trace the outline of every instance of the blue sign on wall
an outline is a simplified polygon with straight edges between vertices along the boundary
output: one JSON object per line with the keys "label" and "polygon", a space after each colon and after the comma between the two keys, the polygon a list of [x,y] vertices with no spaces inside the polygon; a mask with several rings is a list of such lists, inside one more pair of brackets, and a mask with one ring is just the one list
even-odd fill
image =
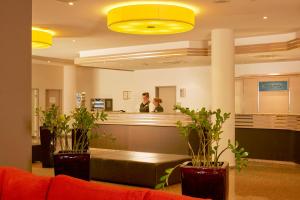
{"label": "blue sign on wall", "polygon": [[288,90],[288,81],[268,81],[264,82],[259,82],[259,91],[281,91]]}

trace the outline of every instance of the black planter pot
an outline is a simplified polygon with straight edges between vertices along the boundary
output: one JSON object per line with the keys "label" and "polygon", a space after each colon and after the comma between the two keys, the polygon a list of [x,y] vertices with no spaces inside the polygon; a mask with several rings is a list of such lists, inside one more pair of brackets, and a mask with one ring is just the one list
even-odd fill
{"label": "black planter pot", "polygon": [[56,140],[53,132],[52,134],[49,129],[42,127],[40,127],[40,133],[41,149],[42,153],[41,151],[42,156],[41,157],[42,167],[45,168],[51,168],[54,166],[53,163],[53,155],[55,151],[56,145]]}
{"label": "black planter pot", "polygon": [[74,130],[73,128],[72,133],[72,148],[74,151],[74,145],[75,141],[78,145],[78,143],[82,143],[86,144],[83,149],[84,151],[88,151],[89,147],[89,142],[87,132],[84,131],[79,129],[78,130]]}
{"label": "black planter pot", "polygon": [[84,152],[86,153],[66,152],[60,152],[56,154],[54,154],[54,165],[55,175],[61,175],[61,174],[70,176],[88,181],[90,180],[90,153]]}
{"label": "black planter pot", "polygon": [[221,167],[217,168],[213,168],[201,167],[197,168],[189,165],[183,166],[181,167],[182,189],[182,194],[185,195],[200,198],[206,198],[214,200],[228,200],[228,195],[229,181],[228,177],[229,171],[229,163],[224,162]]}

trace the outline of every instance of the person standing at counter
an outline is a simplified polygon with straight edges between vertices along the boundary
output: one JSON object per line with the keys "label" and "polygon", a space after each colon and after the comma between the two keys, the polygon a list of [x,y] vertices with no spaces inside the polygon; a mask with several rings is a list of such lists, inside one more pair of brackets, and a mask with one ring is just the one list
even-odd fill
{"label": "person standing at counter", "polygon": [[160,98],[155,98],[153,99],[153,103],[155,107],[155,108],[153,112],[164,112],[164,111],[163,107],[159,104],[163,102],[162,101]]}
{"label": "person standing at counter", "polygon": [[142,113],[149,113],[150,100],[149,99],[149,94],[150,93],[146,92],[142,94],[143,101],[140,105],[140,107],[139,111]]}

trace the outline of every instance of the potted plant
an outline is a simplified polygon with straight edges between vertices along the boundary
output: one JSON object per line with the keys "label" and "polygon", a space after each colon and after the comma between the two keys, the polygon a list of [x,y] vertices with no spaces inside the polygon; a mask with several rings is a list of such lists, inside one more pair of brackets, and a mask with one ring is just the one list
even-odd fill
{"label": "potted plant", "polygon": [[[57,129],[57,138],[59,142],[61,150],[54,155],[55,175],[63,174],[71,176],[85,180],[90,180],[90,154],[88,151],[88,147],[89,141],[92,136],[92,131],[97,125],[97,121],[100,120],[104,121],[106,119],[107,115],[103,112],[92,113],[88,111],[86,107],[80,106],[82,107],[77,108],[72,112],[71,116],[62,115],[59,119],[59,125]],[[72,126],[73,129],[70,128],[69,123],[73,119]],[[69,137],[71,133],[72,137],[72,142],[69,142]]]}
{"label": "potted plant", "polygon": [[[176,123],[181,135],[185,138],[191,154],[191,161],[187,162],[166,170],[166,175],[161,177],[161,183],[156,186],[156,188],[162,188],[168,184],[168,180],[174,169],[180,167],[182,182],[182,193],[185,195],[201,198],[207,198],[215,200],[228,200],[228,180],[229,166],[228,162],[220,161],[221,154],[230,149],[235,156],[237,170],[240,170],[247,165],[247,160],[248,154],[243,148],[239,147],[238,142],[236,142],[233,145],[229,139],[228,144],[225,148],[220,150],[220,143],[222,131],[222,126],[230,116],[230,113],[222,113],[220,109],[213,111],[203,108],[199,111],[192,110],[179,106],[175,106],[174,110],[178,110],[182,113],[191,117],[191,122],[186,124],[179,121]],[[195,139],[199,142],[194,143]]]}
{"label": "potted plant", "polygon": [[57,118],[59,115],[59,109],[56,105],[52,104],[51,107],[45,110],[38,109],[37,112],[42,114],[40,120],[42,125],[40,128],[40,137],[42,153],[42,160],[41,160],[43,168],[49,168],[53,167],[53,155],[55,151],[56,145],[56,134]]}

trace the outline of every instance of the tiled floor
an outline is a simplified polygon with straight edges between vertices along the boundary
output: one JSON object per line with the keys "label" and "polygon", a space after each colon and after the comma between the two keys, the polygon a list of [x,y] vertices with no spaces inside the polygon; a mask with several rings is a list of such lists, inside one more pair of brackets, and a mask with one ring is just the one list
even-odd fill
{"label": "tiled floor", "polygon": [[[271,163],[253,162],[253,161],[249,163],[248,168],[241,172],[237,172],[234,170],[230,170],[230,196],[229,200],[300,200],[300,165],[279,164]],[[34,164],[32,169],[34,174],[45,176],[53,176],[54,174],[53,169],[43,169],[40,164]],[[180,184],[165,188],[166,192],[178,193],[179,194],[181,193]],[[110,184],[109,182],[104,184]]]}

